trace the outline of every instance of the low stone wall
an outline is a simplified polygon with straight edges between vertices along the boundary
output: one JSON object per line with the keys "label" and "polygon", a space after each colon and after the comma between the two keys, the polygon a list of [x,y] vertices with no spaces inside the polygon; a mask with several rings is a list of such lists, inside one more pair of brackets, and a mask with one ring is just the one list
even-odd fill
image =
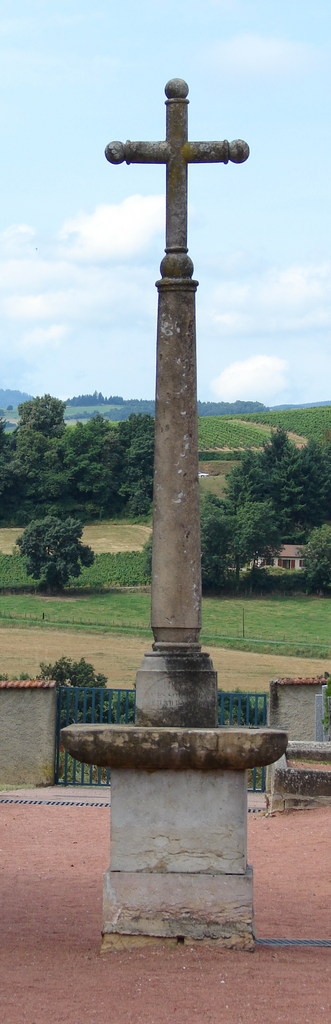
{"label": "low stone wall", "polygon": [[304,741],[314,742],[316,726],[315,715],[315,696],[322,693],[322,686],[325,682],[327,676],[308,677],[280,678],[272,680],[269,685],[269,725],[273,728],[281,728],[286,730],[290,741]]}
{"label": "low stone wall", "polygon": [[[331,743],[307,743],[289,742],[286,752],[269,770],[268,781],[269,810],[272,812],[313,807],[324,805],[331,805],[331,770],[326,770],[318,766],[323,762],[331,765]],[[288,762],[298,761],[298,766],[292,767]]]}
{"label": "low stone wall", "polygon": [[54,681],[0,681],[0,786],[7,787],[54,785],[55,740],[56,728],[56,691]]}

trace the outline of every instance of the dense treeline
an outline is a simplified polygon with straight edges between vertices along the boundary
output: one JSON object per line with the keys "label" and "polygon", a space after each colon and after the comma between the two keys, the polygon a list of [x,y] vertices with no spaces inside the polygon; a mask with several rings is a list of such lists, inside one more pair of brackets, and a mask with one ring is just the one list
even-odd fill
{"label": "dense treeline", "polygon": [[[153,400],[141,399],[125,399],[118,395],[106,397],[96,391],[92,394],[84,394],[67,399],[66,406],[75,409],[79,410],[78,415],[83,418],[91,414],[82,410],[101,407],[103,416],[115,421],[127,418],[132,414],[147,413],[154,416],[155,404]],[[204,402],[198,401],[198,416],[215,416],[241,414],[254,414],[268,412],[267,407],[258,402],[238,401],[232,403],[218,402]],[[71,415],[66,412],[66,420]]]}
{"label": "dense treeline", "polygon": [[152,490],[154,424],[150,415],[132,416],[115,427],[98,415],[85,423],[66,428],[64,421],[65,403],[47,395],[25,402],[19,406],[19,426],[10,434],[5,433],[4,424],[0,422],[0,520],[3,525],[24,525],[35,519],[40,519],[47,515],[64,516],[76,515],[82,521],[120,516],[137,516],[150,513]]}
{"label": "dense treeline", "polygon": [[109,396],[108,398],[100,392],[95,391],[93,394],[84,394],[67,399],[66,405],[75,407],[84,406],[107,405],[107,404],[122,405],[124,401],[121,396]]}
{"label": "dense treeline", "polygon": [[270,502],[283,543],[304,543],[312,528],[320,526],[331,519],[331,445],[318,443],[312,439],[306,446],[298,448],[290,441],[284,429],[278,428],[260,452],[251,450],[244,452],[240,461],[233,469],[228,478],[227,505],[230,511],[235,513],[247,503],[258,502]]}
{"label": "dense treeline", "polygon": [[[19,407],[19,425],[11,434],[6,432],[0,420],[0,520],[3,525],[23,525],[48,515],[78,517],[83,523],[97,518],[136,517],[150,513],[152,496],[154,421],[148,414],[133,415],[114,426],[97,413],[86,423],[68,427],[64,422],[65,403],[48,395],[21,403]],[[310,530],[331,520],[331,445],[311,441],[300,449],[296,447],[280,427],[260,450],[246,450],[227,478],[227,495],[221,506],[222,516],[246,518],[254,503],[270,507],[281,542],[306,543]]]}
{"label": "dense treeline", "polygon": [[6,389],[0,388],[0,407],[3,407],[4,410],[12,409],[17,407],[19,403],[32,398],[32,396],[27,393],[18,390]]}
{"label": "dense treeline", "polygon": [[[304,572],[299,573],[294,585],[305,589],[327,591],[331,580],[331,529],[327,524],[331,517],[331,444],[319,445],[313,441],[299,449],[290,441],[285,431],[279,428],[261,450],[244,452],[240,461],[228,475],[226,498],[220,500],[212,494],[205,494],[201,511],[202,543],[202,579],[204,587],[218,590],[245,587],[254,590],[277,588],[278,584],[274,577],[258,567],[261,559],[270,565],[284,543],[304,545],[309,541],[306,550],[307,557]],[[241,579],[241,569],[245,569],[245,576]]]}

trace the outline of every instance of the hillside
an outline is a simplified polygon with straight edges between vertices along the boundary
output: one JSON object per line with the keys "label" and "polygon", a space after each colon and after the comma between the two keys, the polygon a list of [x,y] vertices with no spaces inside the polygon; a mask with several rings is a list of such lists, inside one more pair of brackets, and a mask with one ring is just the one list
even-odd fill
{"label": "hillside", "polygon": [[[98,414],[112,421],[118,422],[127,419],[132,414],[148,414],[154,416],[155,408],[155,400],[147,400],[135,399],[125,400],[119,396],[106,398],[95,395],[90,396],[84,395],[68,399],[66,405],[65,418],[66,422],[89,419]],[[198,401],[198,413],[200,417],[223,416],[246,414],[256,414],[260,412],[268,412],[267,408],[258,402],[238,401],[232,403],[218,402],[204,402]]]}
{"label": "hillside", "polygon": [[251,425],[255,423],[257,427],[263,425],[273,428],[280,426],[288,432],[294,433],[301,436],[305,439],[323,443],[331,441],[331,405],[319,406],[313,407],[301,407],[294,409],[273,410],[252,414],[245,414],[237,417]]}
{"label": "hillside", "polygon": [[29,400],[33,397],[29,394],[19,391],[20,390],[2,389],[0,387],[0,408],[5,412],[8,408],[8,406],[12,406],[13,409],[16,409],[18,405],[22,402]]}
{"label": "hillside", "polygon": [[[230,403],[198,402],[199,426],[199,448],[209,454],[214,451],[223,453],[250,448],[260,448],[270,436],[272,430],[281,425],[292,436],[292,440],[298,444],[313,440],[324,443],[331,441],[331,404],[268,409],[257,402],[238,402]],[[119,396],[110,396],[108,399],[96,394],[91,396],[83,395],[76,398],[68,399],[65,411],[65,423],[72,424],[78,421],[87,422],[98,414],[115,424],[127,419],[133,414],[147,414],[154,416],[154,402],[150,400],[131,399],[125,400]],[[32,397],[19,391],[0,389],[0,413],[7,421],[8,426],[15,427],[18,421],[17,405]],[[9,405],[13,406],[12,410],[8,410]]]}

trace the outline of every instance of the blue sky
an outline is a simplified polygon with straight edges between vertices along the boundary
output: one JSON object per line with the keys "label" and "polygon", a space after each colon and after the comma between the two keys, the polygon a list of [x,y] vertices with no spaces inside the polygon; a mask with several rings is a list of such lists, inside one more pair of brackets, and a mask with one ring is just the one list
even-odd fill
{"label": "blue sky", "polygon": [[155,387],[156,281],[164,247],[165,167],[111,166],[103,156],[105,145],[113,139],[162,139],[165,131],[164,85],[172,77],[185,78],[189,85],[189,133],[191,140],[244,138],[250,145],[251,155],[246,165],[197,165],[189,167],[189,250],[197,277],[198,393],[201,400],[258,400],[270,404],[331,400],[331,264],[330,197],[331,6],[328,0],[195,0],[141,1],[75,0],[2,0],[0,19],[0,129],[2,138],[0,252],[0,388],[18,388],[35,395],[47,392],[62,398],[88,391],[151,399]]}

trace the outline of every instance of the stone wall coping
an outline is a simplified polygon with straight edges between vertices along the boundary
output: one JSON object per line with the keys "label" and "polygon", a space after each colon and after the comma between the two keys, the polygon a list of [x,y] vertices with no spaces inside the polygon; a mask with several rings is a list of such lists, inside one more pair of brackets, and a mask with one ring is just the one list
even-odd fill
{"label": "stone wall coping", "polygon": [[314,741],[310,742],[294,741],[289,741],[286,752],[287,758],[292,759],[331,762],[331,742],[322,742]]}
{"label": "stone wall coping", "polygon": [[0,680],[0,689],[15,689],[19,690],[26,689],[53,689],[57,686],[54,680]]}
{"label": "stone wall coping", "polygon": [[323,685],[326,683],[329,677],[327,673],[319,676],[303,677],[287,677],[277,678],[270,681],[270,686],[281,685],[292,685],[296,686],[300,685],[304,686],[315,685],[313,686]]}

